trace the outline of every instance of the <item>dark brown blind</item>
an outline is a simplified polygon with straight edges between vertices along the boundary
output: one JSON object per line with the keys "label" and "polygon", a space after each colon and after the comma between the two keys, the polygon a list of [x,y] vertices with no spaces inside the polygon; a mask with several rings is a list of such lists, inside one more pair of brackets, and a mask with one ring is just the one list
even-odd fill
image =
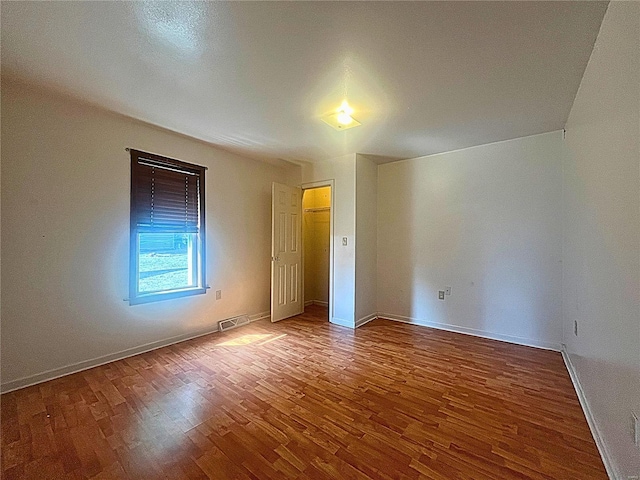
{"label": "dark brown blind", "polygon": [[132,206],[131,211],[132,221],[139,231],[185,232],[198,233],[200,225],[199,211],[200,193],[200,184],[203,171],[202,167],[194,166],[162,157],[132,150]]}

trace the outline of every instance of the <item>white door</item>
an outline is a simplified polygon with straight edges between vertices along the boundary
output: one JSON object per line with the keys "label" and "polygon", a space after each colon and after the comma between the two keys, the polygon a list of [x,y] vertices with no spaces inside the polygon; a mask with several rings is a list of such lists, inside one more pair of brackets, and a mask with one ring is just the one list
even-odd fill
{"label": "white door", "polygon": [[301,249],[302,219],[302,192],[300,188],[279,184],[274,182],[272,188],[272,235],[271,288],[271,321],[275,322],[298,314],[303,313],[302,290],[302,254]]}

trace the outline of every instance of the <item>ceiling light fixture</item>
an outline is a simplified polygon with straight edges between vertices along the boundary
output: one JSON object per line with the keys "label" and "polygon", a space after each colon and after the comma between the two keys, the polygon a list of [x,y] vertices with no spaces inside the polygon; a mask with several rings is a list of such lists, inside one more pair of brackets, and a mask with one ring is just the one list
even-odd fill
{"label": "ceiling light fixture", "polygon": [[342,111],[338,113],[337,118],[338,122],[339,122],[344,125],[347,125],[351,123],[353,119],[350,115],[343,111]]}
{"label": "ceiling light fixture", "polygon": [[322,118],[323,121],[337,130],[344,130],[361,125],[357,120],[352,117],[353,109],[349,105],[345,99],[335,113],[332,113]]}

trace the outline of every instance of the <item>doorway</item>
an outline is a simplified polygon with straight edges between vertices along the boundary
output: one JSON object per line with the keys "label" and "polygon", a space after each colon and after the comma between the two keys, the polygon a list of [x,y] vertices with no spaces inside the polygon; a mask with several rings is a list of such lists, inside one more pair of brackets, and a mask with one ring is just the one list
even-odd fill
{"label": "doorway", "polygon": [[303,186],[303,226],[302,230],[303,242],[303,291],[305,312],[308,318],[329,321],[330,317],[331,298],[332,258],[332,210],[333,206],[332,197],[332,184],[326,183]]}

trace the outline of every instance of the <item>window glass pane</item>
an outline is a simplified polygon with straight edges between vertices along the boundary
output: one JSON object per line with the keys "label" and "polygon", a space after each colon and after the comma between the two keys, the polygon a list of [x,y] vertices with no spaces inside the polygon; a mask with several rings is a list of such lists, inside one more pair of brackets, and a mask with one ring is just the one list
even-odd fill
{"label": "window glass pane", "polygon": [[138,292],[142,294],[154,292],[160,292],[193,287],[197,287],[197,262],[197,234],[155,233],[140,233],[138,237],[139,243],[138,256]]}

